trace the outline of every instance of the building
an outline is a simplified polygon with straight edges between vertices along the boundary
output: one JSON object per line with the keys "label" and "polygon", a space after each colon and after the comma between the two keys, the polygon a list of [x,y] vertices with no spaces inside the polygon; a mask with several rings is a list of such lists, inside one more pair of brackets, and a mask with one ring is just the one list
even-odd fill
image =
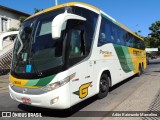
{"label": "building", "polygon": [[147,48],[145,49],[147,53],[156,52],[158,52],[158,48]]}
{"label": "building", "polygon": [[22,16],[29,17],[30,15],[26,13],[16,10],[10,8],[0,5],[0,34],[4,32],[7,32],[10,28],[14,28],[18,29],[20,24],[20,23],[19,19],[21,15]]}

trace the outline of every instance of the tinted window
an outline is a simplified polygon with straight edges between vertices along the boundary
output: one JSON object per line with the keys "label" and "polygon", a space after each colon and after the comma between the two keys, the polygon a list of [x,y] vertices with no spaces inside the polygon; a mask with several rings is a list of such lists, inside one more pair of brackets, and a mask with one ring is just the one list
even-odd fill
{"label": "tinted window", "polygon": [[144,43],[145,42],[134,36],[134,35],[127,31],[123,29],[106,18],[104,17],[102,17],[101,23],[99,36],[98,45],[97,45],[98,47],[104,45],[108,43],[112,43],[120,45],[125,45],[123,46],[131,47],[139,49],[143,49],[144,50],[145,48]]}
{"label": "tinted window", "polygon": [[76,7],[72,7],[72,11],[75,15],[76,14],[84,17],[88,20],[83,23],[84,27],[84,31],[85,31],[84,35],[85,35],[86,50],[87,54],[89,54],[93,40],[94,36],[94,33],[96,29],[97,20],[98,18],[98,14],[84,8]]}
{"label": "tinted window", "polygon": [[126,44],[124,42],[124,34],[125,34],[124,30],[123,30],[119,27],[107,19],[102,17],[101,25],[100,30],[99,37],[98,46],[101,46],[107,43],[113,43],[121,45],[122,45]]}
{"label": "tinted window", "polygon": [[116,29],[113,23],[112,23],[106,19],[102,17],[101,25],[100,30],[99,37],[98,46],[101,46],[107,43],[114,43],[116,38],[116,32],[115,34]]}
{"label": "tinted window", "polygon": [[84,59],[86,56],[86,50],[85,43],[83,35],[84,33],[83,29],[75,28],[74,28],[70,30],[69,35],[69,42],[70,40],[69,45],[69,52],[68,50],[69,54],[69,66],[72,66]]}
{"label": "tinted window", "polygon": [[134,36],[128,32],[125,34],[125,38],[126,46],[131,47],[133,47]]}
{"label": "tinted window", "polygon": [[124,35],[125,33],[123,29],[117,26],[116,32],[117,34],[116,44],[121,45],[125,45],[124,42]]}
{"label": "tinted window", "polygon": [[71,37],[70,43],[69,58],[76,58],[84,56],[85,53],[84,50],[85,52],[84,47],[84,42],[82,36],[81,38],[82,34],[82,31],[77,29],[73,29],[71,30],[71,34],[70,39]]}
{"label": "tinted window", "polygon": [[98,46],[101,46],[107,43],[107,39],[110,39],[110,35],[109,37],[110,34],[110,30],[109,27],[105,27],[107,26],[108,26],[108,25],[105,19],[102,19],[101,24],[99,36]]}

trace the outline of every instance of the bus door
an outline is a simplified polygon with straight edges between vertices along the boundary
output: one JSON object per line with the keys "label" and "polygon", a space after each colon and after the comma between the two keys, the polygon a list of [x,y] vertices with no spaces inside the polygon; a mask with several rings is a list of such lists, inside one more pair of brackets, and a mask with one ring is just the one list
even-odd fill
{"label": "bus door", "polygon": [[85,40],[84,39],[84,30],[80,28],[74,28],[70,30],[68,38],[69,38],[70,44],[69,42],[70,47],[68,48],[69,50],[69,62],[68,62],[70,67],[69,70],[70,75],[72,75],[73,76],[70,82],[70,86],[71,100],[71,104],[75,104],[79,102],[83,99],[87,97],[88,97],[89,92],[88,91],[89,87],[91,86],[90,75],[88,71],[88,60],[86,60]]}

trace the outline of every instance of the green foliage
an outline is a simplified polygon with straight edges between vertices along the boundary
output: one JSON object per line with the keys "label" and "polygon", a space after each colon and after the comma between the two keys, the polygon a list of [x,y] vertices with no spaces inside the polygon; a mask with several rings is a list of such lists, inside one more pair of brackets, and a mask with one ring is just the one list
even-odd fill
{"label": "green foliage", "polygon": [[13,27],[9,29],[8,32],[13,31],[18,31],[18,29],[17,28],[13,28]]}
{"label": "green foliage", "polygon": [[151,37],[144,37],[144,41],[146,49],[147,48],[151,48],[152,46],[150,40],[151,42]]}
{"label": "green foliage", "polygon": [[142,38],[144,37],[140,35],[141,31],[142,30],[138,30],[138,32],[135,32],[135,34]]}
{"label": "green foliage", "polygon": [[19,20],[20,22],[20,27],[21,25],[25,20],[27,17],[23,16],[20,16]]}
{"label": "green foliage", "polygon": [[156,47],[157,48],[160,44],[160,34],[156,31],[159,31],[160,29],[160,21],[156,21],[156,22],[152,24],[149,28],[150,31],[151,29],[152,33],[150,34],[151,36],[150,40],[151,46],[152,47]]}
{"label": "green foliage", "polygon": [[40,9],[34,8],[34,14],[43,10],[44,9]]}

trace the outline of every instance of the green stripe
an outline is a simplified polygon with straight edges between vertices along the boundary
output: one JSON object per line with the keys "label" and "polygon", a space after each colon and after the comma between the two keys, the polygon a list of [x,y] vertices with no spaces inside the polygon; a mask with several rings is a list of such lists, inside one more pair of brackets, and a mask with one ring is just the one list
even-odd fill
{"label": "green stripe", "polygon": [[36,86],[40,87],[48,85],[55,77],[57,75],[52,75],[50,76],[38,79],[32,79],[28,80],[28,82],[23,86]]}
{"label": "green stripe", "polygon": [[134,68],[132,60],[129,52],[128,47],[118,45],[114,45],[115,50],[119,59],[121,66],[124,72],[125,72],[127,73],[132,71],[136,68]]}
{"label": "green stripe", "polygon": [[54,78],[56,75],[54,75],[40,79],[38,83],[37,82],[36,86],[45,86],[51,82]]}
{"label": "green stripe", "polygon": [[39,79],[35,80],[28,80],[28,82],[24,85],[27,86],[35,86],[39,80]]}

